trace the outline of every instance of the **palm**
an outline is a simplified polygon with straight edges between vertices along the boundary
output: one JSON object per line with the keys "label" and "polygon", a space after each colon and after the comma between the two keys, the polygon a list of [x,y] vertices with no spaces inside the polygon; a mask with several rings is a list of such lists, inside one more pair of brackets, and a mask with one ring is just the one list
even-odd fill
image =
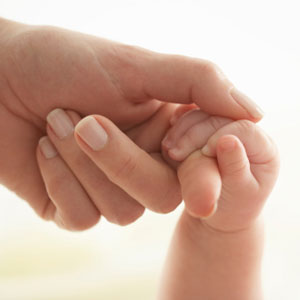
{"label": "palm", "polygon": [[[3,107],[1,122],[1,182],[23,198],[30,201],[37,211],[42,214],[47,196],[45,190],[35,157],[36,146],[40,137],[46,134],[45,127],[47,114],[53,109],[57,107],[72,109],[78,112],[83,116],[94,113],[104,115],[113,121],[123,130],[132,128],[143,122],[154,114],[160,104],[156,101],[142,102],[138,94],[131,94],[132,88],[138,84],[138,74],[132,67],[129,48],[93,37],[67,31],[50,28],[36,29],[20,33],[18,37],[9,41],[7,48],[7,73],[6,80],[9,87],[3,95],[1,103]],[[13,161],[8,161],[10,157],[14,157]]]}

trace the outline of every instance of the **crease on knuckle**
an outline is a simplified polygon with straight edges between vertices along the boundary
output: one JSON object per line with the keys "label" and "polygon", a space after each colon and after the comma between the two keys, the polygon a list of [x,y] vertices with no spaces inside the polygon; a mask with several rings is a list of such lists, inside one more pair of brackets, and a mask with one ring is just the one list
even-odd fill
{"label": "crease on knuckle", "polygon": [[219,74],[220,73],[220,69],[216,64],[209,60],[205,60],[204,63],[202,63],[201,67],[203,72],[209,76],[215,76]]}
{"label": "crease on knuckle", "polygon": [[196,149],[195,137],[197,137],[197,130],[196,126],[194,126],[188,130],[178,142],[178,144],[182,146],[182,147]]}
{"label": "crease on knuckle", "polygon": [[233,120],[229,118],[215,116],[211,116],[209,121],[210,121],[211,126],[216,130],[214,131],[218,131],[221,128],[228,124],[229,123],[233,122]]}
{"label": "crease on knuckle", "polygon": [[248,120],[238,120],[240,121],[236,121],[236,122],[242,131],[246,133],[249,136],[254,135],[256,131],[256,125],[252,122]]}
{"label": "crease on knuckle", "polygon": [[47,185],[47,192],[51,200],[52,199],[56,199],[60,197],[62,193],[66,186],[70,186],[68,178],[54,176],[50,179],[48,180]]}
{"label": "crease on knuckle", "polygon": [[113,171],[110,177],[113,180],[111,181],[117,182],[121,180],[124,180],[124,178],[131,178],[132,175],[135,171],[137,167],[137,158],[135,155],[134,157],[129,154],[128,155],[125,159],[124,159],[119,167]]}
{"label": "crease on knuckle", "polygon": [[243,159],[239,159],[239,160],[232,162],[231,162],[227,164],[227,168],[230,170],[231,174],[231,175],[235,175],[239,176],[244,173],[245,170],[249,167],[249,163],[245,160]]}

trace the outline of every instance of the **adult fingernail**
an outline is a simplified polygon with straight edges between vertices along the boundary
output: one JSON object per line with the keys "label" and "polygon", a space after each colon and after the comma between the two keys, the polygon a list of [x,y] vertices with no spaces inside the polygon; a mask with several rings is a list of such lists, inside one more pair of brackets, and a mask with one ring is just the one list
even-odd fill
{"label": "adult fingernail", "polygon": [[168,136],[168,134],[163,140],[162,142],[163,146],[167,148],[168,149],[172,148],[172,147],[174,143]]}
{"label": "adult fingernail", "polygon": [[71,120],[64,110],[58,108],[50,112],[47,117],[47,121],[59,139],[63,139],[68,136],[73,132],[74,128],[74,126]]}
{"label": "adult fingernail", "polygon": [[88,116],[80,121],[76,126],[75,129],[76,133],[95,151],[101,150],[105,145],[107,141],[108,137],[107,134],[103,128],[94,117],[90,116]]}
{"label": "adult fingernail", "polygon": [[47,136],[43,136],[39,141],[39,146],[41,150],[41,151],[46,159],[49,159],[55,157],[57,155],[57,151],[56,150],[52,144]]}
{"label": "adult fingernail", "polygon": [[246,95],[234,87],[230,91],[231,96],[233,97],[235,101],[245,109],[246,109],[251,116],[256,119],[261,119],[264,115],[264,111],[252,100]]}

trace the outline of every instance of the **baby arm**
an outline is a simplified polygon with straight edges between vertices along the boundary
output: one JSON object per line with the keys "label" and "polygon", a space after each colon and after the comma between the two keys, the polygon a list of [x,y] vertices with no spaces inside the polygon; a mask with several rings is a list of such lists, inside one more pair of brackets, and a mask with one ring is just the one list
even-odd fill
{"label": "baby arm", "polygon": [[177,225],[170,248],[162,282],[159,299],[168,300],[184,299],[191,300],[197,299],[214,300],[259,300],[263,298],[260,283],[261,261],[263,245],[263,228],[260,213],[266,199],[270,193],[277,177],[279,162],[277,150],[273,142],[259,127],[252,123],[244,120],[236,121],[208,115],[198,110],[194,110],[183,115],[170,130],[166,139],[163,144],[166,159],[171,163],[177,161],[178,175],[186,207]]}

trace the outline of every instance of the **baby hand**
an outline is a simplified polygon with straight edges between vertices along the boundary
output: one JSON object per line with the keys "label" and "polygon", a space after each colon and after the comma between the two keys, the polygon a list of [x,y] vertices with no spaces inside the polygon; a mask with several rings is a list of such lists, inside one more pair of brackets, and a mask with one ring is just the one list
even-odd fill
{"label": "baby hand", "polygon": [[203,223],[217,230],[224,231],[235,231],[244,229],[252,225],[259,215],[263,206],[275,183],[279,168],[279,156],[276,146],[269,136],[260,128],[252,122],[245,120],[234,121],[226,118],[211,116],[197,109],[186,113],[177,120],[169,131],[163,142],[163,150],[165,158],[174,165],[174,161],[181,162],[177,167],[178,175],[187,212],[191,215],[202,219]]}

